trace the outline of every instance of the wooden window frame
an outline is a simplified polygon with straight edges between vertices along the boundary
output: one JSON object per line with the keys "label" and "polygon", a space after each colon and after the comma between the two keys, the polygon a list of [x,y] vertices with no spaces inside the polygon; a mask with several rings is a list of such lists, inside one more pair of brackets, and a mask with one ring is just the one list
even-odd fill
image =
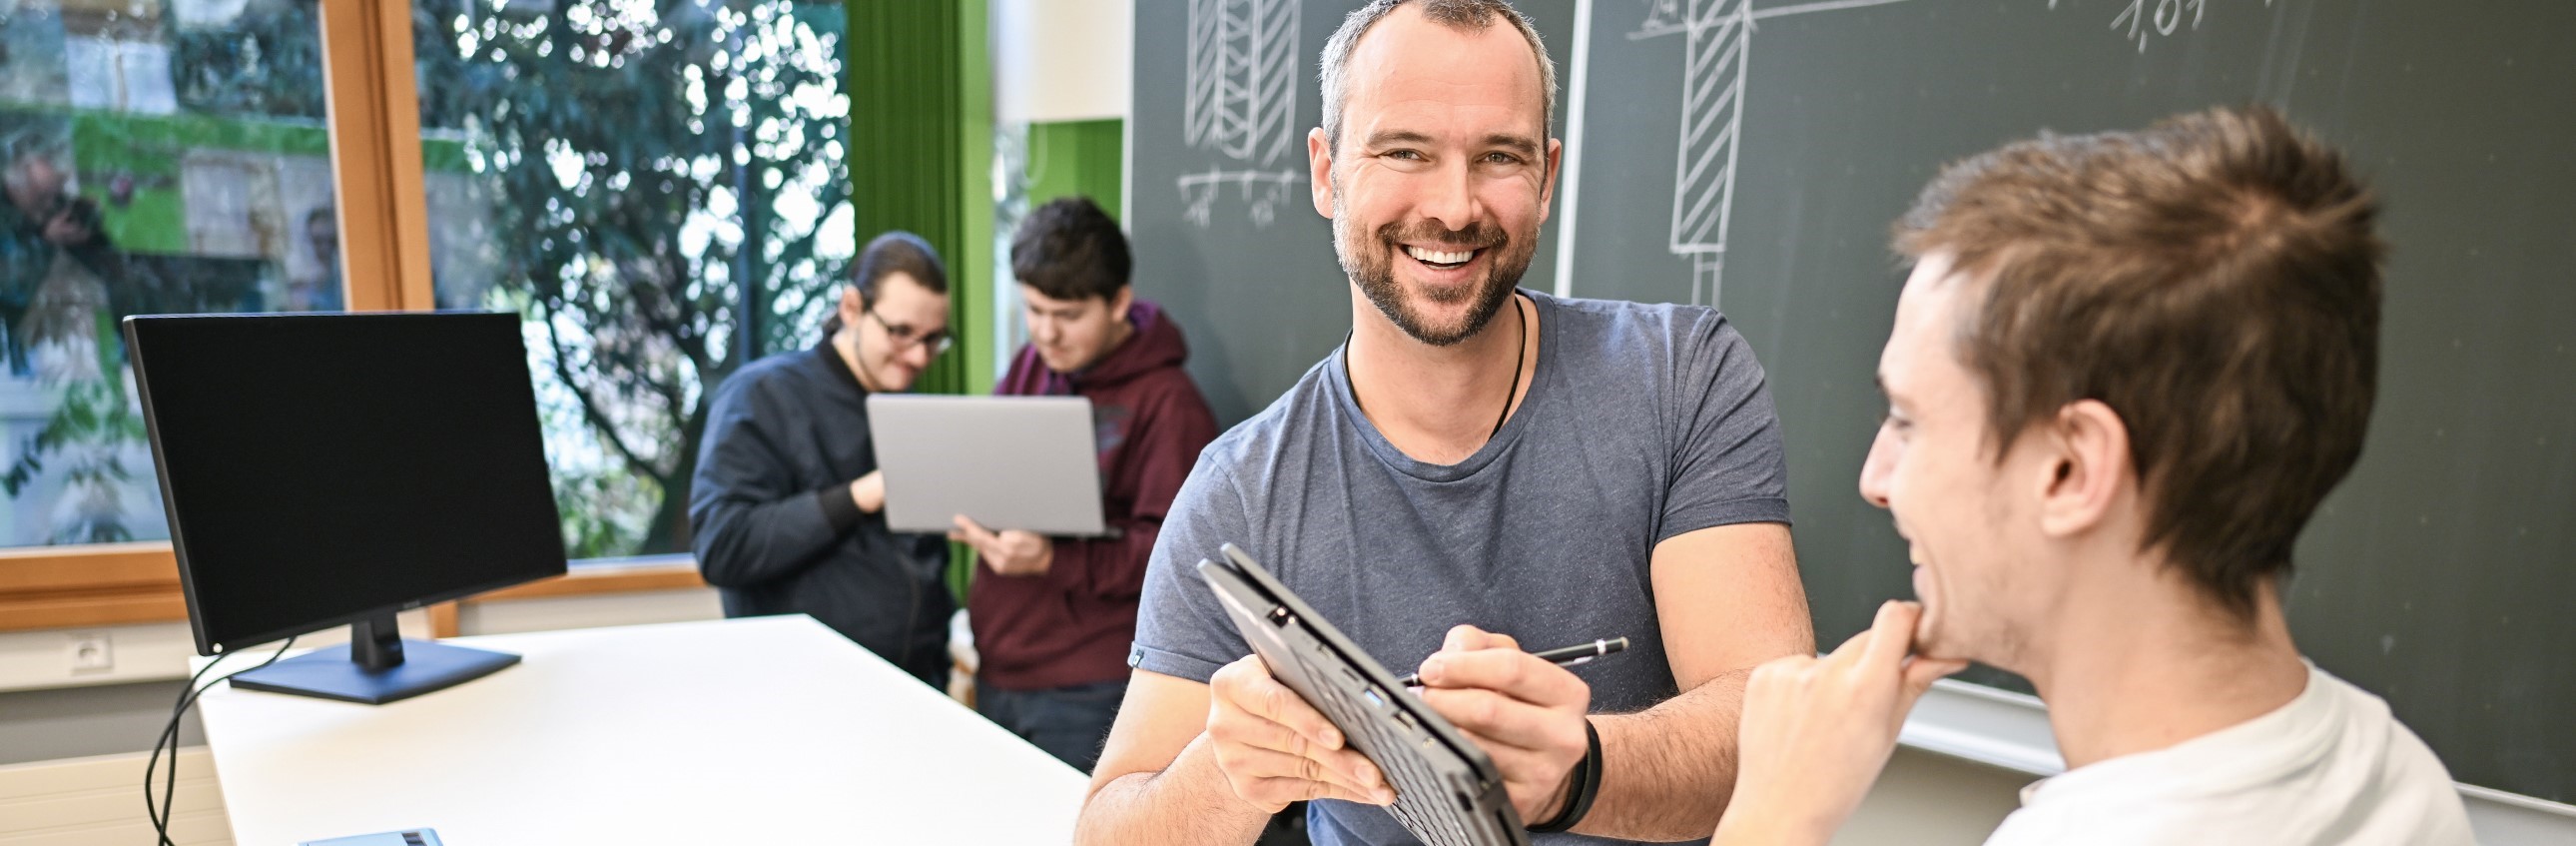
{"label": "wooden window frame", "polygon": [[[347,304],[352,311],[434,310],[410,3],[373,0],[319,0],[330,144]],[[180,621],[188,619],[174,555],[168,542],[0,549],[0,632]],[[704,586],[693,561],[682,558],[621,566],[577,569],[566,576],[495,591],[474,601],[682,589]],[[435,637],[457,635],[454,603],[430,608]]]}

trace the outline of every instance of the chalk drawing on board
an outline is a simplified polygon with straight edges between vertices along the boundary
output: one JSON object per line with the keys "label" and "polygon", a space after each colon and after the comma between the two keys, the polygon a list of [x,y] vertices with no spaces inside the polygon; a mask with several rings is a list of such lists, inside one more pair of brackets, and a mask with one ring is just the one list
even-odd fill
{"label": "chalk drawing on board", "polygon": [[[1886,5],[1910,0],[1819,0],[1757,8],[1756,0],[1648,0],[1646,20],[1627,36],[1632,41],[1677,35],[1684,37],[1683,83],[1668,250],[1692,261],[1690,303],[1714,306],[1718,304],[1740,151],[1751,37],[1759,21],[1776,17]],[[2174,33],[2186,20],[2196,29],[2205,13],[2208,0],[2134,0],[2112,23],[2113,30],[2126,26],[2142,53],[2149,38]]]}
{"label": "chalk drawing on board", "polygon": [[[2110,28],[2115,30],[2126,29],[2125,37],[2135,42],[2142,54],[2153,37],[2170,36],[2181,29],[2187,16],[2190,28],[2197,30],[2206,15],[2208,0],[2130,0],[2129,4],[2112,21]],[[2060,0],[2050,0],[2049,9],[2056,9]],[[2262,0],[2267,8],[2273,4],[2273,0]]]}
{"label": "chalk drawing on board", "polygon": [[1644,23],[1627,37],[1632,41],[1680,34],[1684,39],[1683,81],[1668,250],[1691,260],[1690,303],[1714,306],[1718,304],[1735,183],[1741,157],[1739,152],[1751,37],[1757,19],[1887,4],[1907,0],[1827,0],[1756,10],[1754,0],[1653,0]]}
{"label": "chalk drawing on board", "polygon": [[1201,228],[1211,224],[1217,204],[1232,191],[1256,225],[1267,226],[1276,216],[1276,207],[1289,201],[1305,175],[1298,169],[1278,165],[1299,140],[1294,124],[1299,73],[1299,3],[1295,0],[1188,0],[1184,121],[1186,147],[1217,156],[1205,169],[1179,177],[1176,183],[1187,205],[1183,216]]}

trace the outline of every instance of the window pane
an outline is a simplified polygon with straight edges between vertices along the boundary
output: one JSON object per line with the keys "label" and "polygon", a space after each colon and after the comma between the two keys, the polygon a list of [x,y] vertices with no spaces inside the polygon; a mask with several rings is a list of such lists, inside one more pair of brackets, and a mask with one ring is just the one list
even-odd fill
{"label": "window pane", "polygon": [[0,0],[0,167],[5,167],[6,202],[0,202],[0,466],[0,547],[162,539],[169,536],[116,321],[133,313],[339,310],[343,299],[315,0]]}
{"label": "window pane", "polygon": [[777,0],[416,0],[413,4],[436,294],[442,306],[504,309],[523,313],[569,552],[577,559],[687,551],[686,492],[712,388],[727,374],[760,355],[814,343],[856,245],[842,159],[849,107],[840,82],[845,13],[842,3]]}

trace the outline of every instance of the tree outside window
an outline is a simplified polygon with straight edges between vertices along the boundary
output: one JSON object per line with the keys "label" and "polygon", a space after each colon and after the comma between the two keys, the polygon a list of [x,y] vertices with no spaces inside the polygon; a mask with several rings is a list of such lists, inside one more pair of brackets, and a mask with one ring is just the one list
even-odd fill
{"label": "tree outside window", "polygon": [[714,385],[755,357],[813,343],[856,249],[844,162],[849,104],[841,85],[844,6],[785,0],[415,0],[413,8],[436,295],[441,307],[502,309],[523,314],[569,552],[576,558],[661,554],[687,551],[686,494]]}

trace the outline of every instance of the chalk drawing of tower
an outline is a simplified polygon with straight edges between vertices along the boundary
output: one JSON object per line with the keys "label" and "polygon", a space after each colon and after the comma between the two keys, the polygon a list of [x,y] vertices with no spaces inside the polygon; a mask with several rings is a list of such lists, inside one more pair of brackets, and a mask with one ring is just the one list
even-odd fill
{"label": "chalk drawing of tower", "polygon": [[1651,0],[1645,22],[1627,37],[1633,41],[1681,34],[1685,42],[1673,203],[1668,249],[1691,260],[1691,303],[1718,305],[1734,192],[1742,158],[1740,151],[1751,41],[1760,19],[1889,4],[1908,0],[1817,0],[1758,9],[1756,0]]}
{"label": "chalk drawing of tower", "polygon": [[1738,161],[1753,9],[1751,0],[1656,0],[1643,26],[1629,37],[1636,40],[1680,33],[1685,36],[1681,111],[1668,249],[1691,260],[1691,303],[1715,305],[1718,301]]}
{"label": "chalk drawing of tower", "polygon": [[[1691,303],[1716,305],[1720,294],[1735,185],[1742,161],[1740,148],[1752,36],[1761,21],[1779,17],[1887,5],[1911,0],[1809,0],[1787,3],[1752,0],[1649,0],[1644,22],[1626,37],[1634,41],[1677,35],[1684,37],[1683,85],[1668,249],[1691,260]],[[2144,49],[2150,37],[2173,34],[2179,27],[2199,28],[2208,0],[2132,0],[2110,25]],[[2055,9],[2059,0],[2049,0],[2048,8]]]}
{"label": "chalk drawing of tower", "polygon": [[1202,228],[1211,224],[1215,206],[1229,186],[1235,189],[1255,225],[1267,226],[1305,176],[1299,168],[1279,166],[1301,138],[1295,127],[1296,92],[1300,84],[1298,0],[1188,0],[1184,121],[1186,147],[1221,157],[1204,171],[1179,177],[1176,183],[1186,202],[1185,217]]}

